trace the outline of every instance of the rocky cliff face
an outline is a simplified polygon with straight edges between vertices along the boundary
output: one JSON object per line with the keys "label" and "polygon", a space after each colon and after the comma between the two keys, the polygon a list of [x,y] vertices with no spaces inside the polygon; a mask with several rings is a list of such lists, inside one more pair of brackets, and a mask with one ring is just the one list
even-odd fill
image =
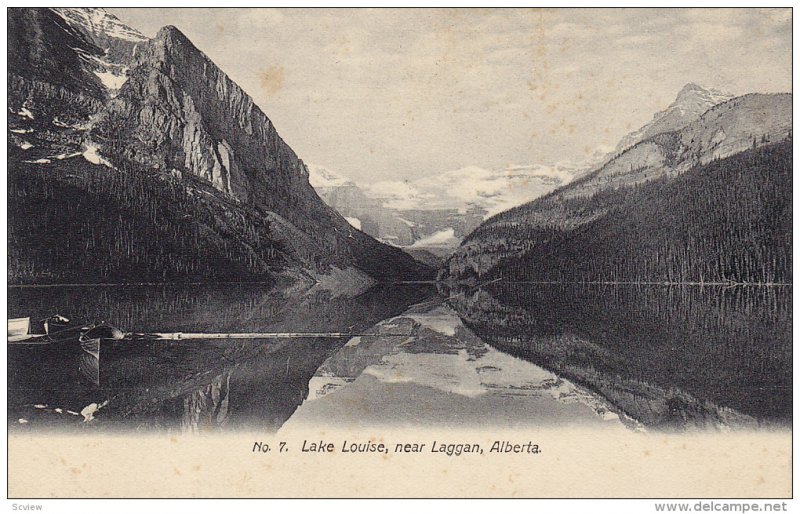
{"label": "rocky cliff face", "polygon": [[705,88],[689,82],[679,93],[673,103],[668,106],[665,110],[657,112],[649,123],[622,138],[617,146],[617,152],[623,151],[646,139],[662,133],[678,130],[696,120],[714,106],[734,98],[734,96],[714,89]]}
{"label": "rocky cliff face", "polygon": [[596,171],[560,190],[559,194],[565,198],[586,197],[606,189],[636,185],[664,176],[673,176],[684,172],[693,167],[730,156],[752,147],[783,139],[791,130],[791,94],[766,95],[762,94],[748,94],[709,108],[703,115],[673,131],[659,133],[640,142],[615,157]]}
{"label": "rocky cliff face", "polygon": [[69,123],[85,122],[92,113],[96,112],[104,98],[102,83],[92,72],[87,60],[102,56],[102,50],[94,45],[53,11],[46,9],[8,9],[8,92],[9,122],[38,120],[48,122],[41,128],[47,128],[54,117],[60,114],[62,122]]}
{"label": "rocky cliff face", "polygon": [[[174,27],[166,27],[138,53],[129,77],[117,97],[110,101],[99,114],[91,134],[105,151],[124,159],[166,171],[175,170],[188,172],[205,179],[231,198],[244,202],[251,201],[272,211],[279,202],[289,197],[293,188],[301,188],[307,181],[307,173],[302,163],[288,146],[281,140],[272,124],[246,94]],[[254,188],[256,183],[269,184],[271,190]]]}
{"label": "rocky cliff face", "polygon": [[100,8],[53,8],[52,11],[63,19],[68,25],[85,36],[87,40],[103,51],[103,57],[105,61],[115,64],[122,64],[129,63],[131,59],[136,53],[136,47],[148,40],[143,34],[121,22],[117,17]]}
{"label": "rocky cliff face", "polygon": [[[321,201],[309,184],[307,168],[248,95],[174,27],[164,27],[151,41],[104,11],[96,9],[11,9],[9,28],[10,57],[9,80],[18,87],[9,89],[10,154],[27,168],[34,165],[60,184],[68,176],[86,179],[81,188],[96,180],[145,181],[127,195],[149,194],[150,207],[130,205],[137,213],[120,214],[120,223],[141,211],[141,224],[154,223],[157,213],[168,218],[152,229],[153,236],[173,221],[176,227],[171,236],[178,247],[216,247],[222,252],[221,261],[235,259],[249,278],[282,270],[316,277],[348,268],[375,279],[420,278],[428,269],[399,250],[381,244],[356,229]],[[200,266],[207,276],[218,265],[183,264],[178,275],[189,275]],[[88,196],[104,190],[127,201],[126,192],[96,184]],[[20,200],[33,194],[29,180],[21,176]],[[139,240],[142,228],[116,231]],[[95,177],[98,166],[122,175]],[[157,198],[159,189],[171,190],[170,197]],[[176,226],[194,223],[189,232]],[[125,246],[134,254],[134,240]],[[83,227],[88,220],[74,220]],[[202,216],[192,208],[204,208]],[[171,267],[167,260],[158,265]]]}

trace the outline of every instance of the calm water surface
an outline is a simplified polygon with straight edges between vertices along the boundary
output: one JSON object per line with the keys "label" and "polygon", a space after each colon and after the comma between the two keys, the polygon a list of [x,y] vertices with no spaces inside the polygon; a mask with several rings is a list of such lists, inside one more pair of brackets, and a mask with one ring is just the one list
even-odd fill
{"label": "calm water surface", "polygon": [[636,429],[788,426],[791,421],[791,288],[749,288],[504,285],[495,284],[487,288],[439,291],[429,286],[381,286],[352,297],[321,291],[292,294],[245,285],[9,288],[9,317],[30,316],[36,320],[57,313],[82,321],[105,321],[126,331],[247,332],[353,332],[354,337],[274,340],[212,340],[101,343],[100,359],[89,356],[75,344],[57,348],[15,347],[8,349],[8,427],[14,431],[49,429],[80,431],[127,430],[179,433],[245,429],[273,432],[282,427],[349,426],[507,428],[574,425]]}

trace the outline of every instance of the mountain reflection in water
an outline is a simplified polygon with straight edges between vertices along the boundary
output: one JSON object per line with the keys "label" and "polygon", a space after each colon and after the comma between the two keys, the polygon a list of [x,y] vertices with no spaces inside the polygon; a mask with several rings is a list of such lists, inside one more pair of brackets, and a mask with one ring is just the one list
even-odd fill
{"label": "mountain reflection in water", "polygon": [[[591,425],[595,427],[621,427],[620,419],[601,398],[534,364],[507,354],[487,345],[467,328],[452,309],[437,300],[416,305],[404,313],[375,326],[376,335],[352,339],[319,368],[311,382],[309,397],[288,422],[285,429],[338,425],[345,428],[360,427],[479,427],[526,428],[572,424]],[[409,334],[401,338],[388,338],[389,334]]]}
{"label": "mountain reflection in water", "polygon": [[[9,392],[8,415],[9,429],[26,430],[41,428],[84,430],[110,429],[201,432],[219,429],[253,429],[274,431],[289,417],[308,394],[308,382],[318,366],[348,340],[339,337],[266,340],[190,340],[135,342],[101,341],[98,359],[91,360],[77,345],[64,348],[10,347],[8,372]],[[33,319],[44,318],[47,313],[58,312],[72,319],[92,320],[101,319],[126,330],[169,332],[361,332],[435,293],[429,286],[393,286],[391,296],[379,287],[354,297],[337,296],[329,291],[313,291],[297,295],[246,285],[176,286],[74,287],[12,289],[9,294],[9,316],[31,315]],[[87,424],[79,413],[92,404],[102,406]]]}
{"label": "mountain reflection in water", "polygon": [[710,287],[494,284],[482,291],[451,291],[449,301],[469,327],[486,342],[503,351],[538,364],[599,394],[620,411],[650,427],[679,428],[690,426],[788,426],[792,418],[792,366],[791,287]]}
{"label": "mountain reflection in water", "polygon": [[381,286],[353,297],[318,290],[294,295],[253,285],[17,288],[9,290],[9,317],[29,315],[36,320],[57,312],[73,319],[106,321],[125,330],[215,332],[353,332],[354,337],[270,340],[185,340],[139,343],[101,342],[98,360],[75,347],[9,349],[9,429],[126,430],[199,433],[222,430],[257,430],[262,432],[337,425],[344,427],[401,427],[408,426],[529,428],[580,424],[598,429],[785,426],[791,422],[791,288],[709,287],[560,286],[525,284],[493,284],[485,288],[439,291],[425,285]]}

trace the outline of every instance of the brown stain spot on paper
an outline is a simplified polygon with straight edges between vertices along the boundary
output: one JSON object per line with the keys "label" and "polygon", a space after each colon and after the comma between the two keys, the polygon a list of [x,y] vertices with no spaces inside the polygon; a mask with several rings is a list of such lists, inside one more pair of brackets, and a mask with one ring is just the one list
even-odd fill
{"label": "brown stain spot on paper", "polygon": [[282,89],[285,81],[285,71],[283,67],[279,65],[273,65],[263,70],[259,73],[260,87],[270,96],[274,95]]}

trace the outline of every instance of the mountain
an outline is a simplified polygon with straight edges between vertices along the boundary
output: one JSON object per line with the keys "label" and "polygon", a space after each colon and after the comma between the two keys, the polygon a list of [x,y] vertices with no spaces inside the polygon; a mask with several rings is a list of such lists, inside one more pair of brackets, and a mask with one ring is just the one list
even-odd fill
{"label": "mountain", "polygon": [[399,246],[416,257],[433,254],[443,258],[449,256],[459,243],[487,217],[547,193],[559,186],[569,182],[583,170],[583,166],[560,164],[551,166],[539,165],[511,166],[498,170],[489,170],[473,166],[427,176],[415,180],[399,181],[388,180],[360,186],[341,174],[321,166],[310,166],[310,182],[325,202],[343,215],[357,227],[380,240]]}
{"label": "mountain", "polygon": [[316,191],[324,191],[328,189],[343,188],[355,186],[355,183],[343,175],[339,173],[322,166],[309,163],[307,165],[309,172],[309,182]]}
{"label": "mountain", "polygon": [[664,110],[658,112],[654,115],[653,120],[637,130],[628,134],[621,139],[617,147],[617,152],[621,152],[644,140],[660,134],[679,130],[697,119],[711,108],[734,98],[734,96],[711,88],[704,88],[693,83],[689,83],[678,93],[676,100]]}
{"label": "mountain", "polygon": [[[310,174],[310,182],[322,199],[343,216],[355,227],[385,243],[399,247],[420,261],[438,268],[441,264],[443,258],[450,254],[464,236],[471,232],[484,218],[485,211],[474,208],[462,211],[456,208],[393,208],[386,205],[386,198],[372,194],[371,188],[362,188],[342,175],[320,166],[309,166]],[[436,234],[449,233],[451,237],[444,241]]]}
{"label": "mountain", "polygon": [[678,130],[658,133],[635,144],[592,172],[536,200],[490,218],[468,236],[447,263],[440,276],[456,280],[490,280],[498,277],[529,280],[698,282],[790,282],[791,223],[791,172],[791,94],[749,94],[720,103]]}
{"label": "mountain", "polygon": [[410,245],[414,242],[415,236],[411,226],[403,221],[397,213],[383,207],[380,201],[367,195],[363,189],[358,186],[352,181],[340,174],[318,165],[309,165],[309,181],[317,193],[327,204],[345,217],[353,226],[382,241],[398,246]]}
{"label": "mountain", "polygon": [[321,200],[309,183],[307,167],[280,137],[272,123],[250,97],[175,27],[165,27],[149,40],[101,9],[9,9],[9,281],[16,282],[205,280],[247,280],[270,281],[287,278],[321,282],[332,276],[349,281],[400,280],[429,276],[431,270],[398,249],[380,243],[354,227]]}
{"label": "mountain", "polygon": [[553,165],[511,165],[498,169],[489,169],[473,166],[426,175],[416,179],[399,181],[391,180],[370,184],[367,188],[370,195],[383,201],[386,206],[399,210],[420,210],[453,209],[464,211],[471,208],[482,210],[490,216],[546,193],[568,182],[587,167],[583,164],[560,163]]}

